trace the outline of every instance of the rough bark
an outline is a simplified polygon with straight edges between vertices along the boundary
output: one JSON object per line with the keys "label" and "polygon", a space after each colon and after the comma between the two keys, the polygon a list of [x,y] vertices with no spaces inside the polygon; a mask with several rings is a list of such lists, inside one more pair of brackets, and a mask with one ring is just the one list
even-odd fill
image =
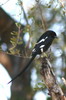
{"label": "rough bark", "polygon": [[49,92],[50,97],[51,95],[52,100],[66,100],[66,97],[65,97],[63,92],[60,86],[59,87],[57,80],[56,82],[56,78],[52,69],[51,63],[49,61],[45,56],[43,59],[42,57],[42,63],[41,70],[41,74],[43,77],[45,83],[44,83],[46,86]]}

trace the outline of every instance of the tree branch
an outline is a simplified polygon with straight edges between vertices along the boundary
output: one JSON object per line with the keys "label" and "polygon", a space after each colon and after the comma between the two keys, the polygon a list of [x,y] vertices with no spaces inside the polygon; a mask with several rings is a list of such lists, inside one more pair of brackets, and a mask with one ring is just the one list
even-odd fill
{"label": "tree branch", "polygon": [[41,71],[41,75],[43,76],[44,80],[45,83],[44,83],[49,91],[50,97],[51,95],[52,100],[66,100],[66,97],[65,97],[63,92],[61,88],[58,84],[56,80],[56,78],[52,69],[52,67],[49,61],[45,56],[43,59],[42,57],[42,64],[41,68],[42,66]]}

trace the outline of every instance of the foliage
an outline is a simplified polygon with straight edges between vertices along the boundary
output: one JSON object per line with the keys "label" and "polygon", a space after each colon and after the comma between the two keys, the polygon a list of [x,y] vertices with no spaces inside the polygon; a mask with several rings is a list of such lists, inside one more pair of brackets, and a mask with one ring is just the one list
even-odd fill
{"label": "foliage", "polygon": [[21,29],[21,24],[20,23],[16,23],[16,27],[18,28],[18,32],[13,32],[15,31],[11,32],[12,38],[11,37],[10,41],[12,45],[12,46],[9,50],[11,54],[15,55],[20,53],[20,51],[17,47],[17,45],[21,45],[22,43],[22,37],[20,36],[21,32],[20,27]]}
{"label": "foliage", "polygon": [[36,84],[34,88],[35,93],[36,92],[42,90],[42,92],[45,88],[44,82],[40,82]]}

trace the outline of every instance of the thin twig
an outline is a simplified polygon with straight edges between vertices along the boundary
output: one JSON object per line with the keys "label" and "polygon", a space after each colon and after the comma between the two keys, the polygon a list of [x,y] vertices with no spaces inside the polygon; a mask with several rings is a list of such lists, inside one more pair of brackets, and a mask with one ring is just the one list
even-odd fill
{"label": "thin twig", "polygon": [[7,1],[1,4],[0,6],[2,6],[8,2],[10,0],[7,0]]}
{"label": "thin twig", "polygon": [[22,12],[23,10],[24,18],[25,18],[27,25],[28,23],[28,19],[25,11],[23,7],[23,2],[20,0],[20,5]]}
{"label": "thin twig", "polygon": [[40,11],[40,13],[42,20],[42,26],[45,31],[46,31],[47,27],[46,28],[46,23],[42,13],[42,9],[41,9],[39,0],[34,0],[36,1]]}

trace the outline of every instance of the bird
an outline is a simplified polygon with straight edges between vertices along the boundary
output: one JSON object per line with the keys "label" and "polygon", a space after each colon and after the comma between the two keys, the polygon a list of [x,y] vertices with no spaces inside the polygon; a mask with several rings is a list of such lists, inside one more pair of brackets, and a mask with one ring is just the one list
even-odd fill
{"label": "bird", "polygon": [[57,36],[55,32],[51,30],[48,30],[44,33],[43,33],[36,43],[32,51],[32,56],[30,60],[26,66],[25,66],[23,70],[21,70],[21,72],[16,75],[12,80],[8,82],[8,84],[15,80],[16,78],[23,74],[30,65],[34,59],[37,55],[41,55],[44,51],[45,53],[51,45],[54,39],[58,37]]}

